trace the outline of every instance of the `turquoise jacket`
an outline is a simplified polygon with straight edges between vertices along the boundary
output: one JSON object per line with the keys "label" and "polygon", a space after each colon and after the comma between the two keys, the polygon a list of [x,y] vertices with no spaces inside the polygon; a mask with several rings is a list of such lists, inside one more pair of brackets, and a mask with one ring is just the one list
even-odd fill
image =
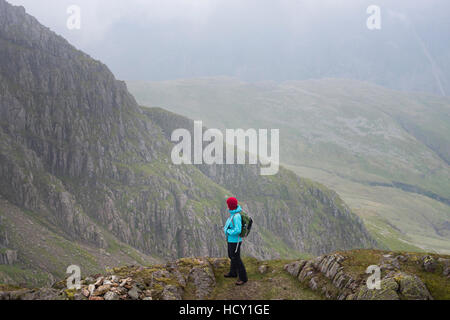
{"label": "turquoise jacket", "polygon": [[239,214],[242,210],[240,206],[238,206],[237,209],[233,210],[229,210],[230,213],[230,217],[228,218],[224,227],[224,232],[227,237],[227,241],[231,243],[238,243],[242,241],[242,239],[239,235],[241,234],[242,228],[242,219],[240,214]]}

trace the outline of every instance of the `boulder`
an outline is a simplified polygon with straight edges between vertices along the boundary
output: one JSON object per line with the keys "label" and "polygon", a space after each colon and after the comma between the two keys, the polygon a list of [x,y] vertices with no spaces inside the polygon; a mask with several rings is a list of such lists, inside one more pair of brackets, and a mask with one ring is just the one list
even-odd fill
{"label": "boulder", "polygon": [[140,290],[135,284],[128,292],[128,297],[133,300],[138,300],[140,295]]}
{"label": "boulder", "polygon": [[259,266],[258,270],[259,272],[259,273],[263,274],[267,273],[269,268],[268,265],[262,264],[264,265]]}
{"label": "boulder", "polygon": [[10,265],[14,264],[17,260],[17,251],[15,250],[5,250],[5,252],[0,252],[0,265]]}
{"label": "boulder", "polygon": [[81,290],[81,294],[82,294],[87,298],[91,295],[90,291],[86,288],[82,288]]}
{"label": "boulder", "polygon": [[97,287],[103,284],[104,277],[98,277],[96,280],[97,281],[93,284]]}
{"label": "boulder", "polygon": [[195,288],[195,294],[198,299],[205,299],[209,295],[210,295],[214,288],[216,284],[215,276],[211,264],[205,260],[201,265],[193,267],[190,272],[188,277],[188,281],[192,282]]}
{"label": "boulder", "polygon": [[433,299],[427,288],[420,278],[415,275],[408,274],[403,272],[398,272],[388,276],[381,281],[381,289],[373,289],[369,290],[366,285],[361,286],[360,290],[356,298],[359,300],[397,300],[401,299],[410,300],[429,300]]}
{"label": "boulder", "polygon": [[310,279],[309,284],[308,284],[311,289],[313,290],[317,290],[318,288],[318,278],[316,277],[314,277]]}
{"label": "boulder", "polygon": [[109,301],[118,300],[119,300],[119,295],[117,293],[109,291],[110,292],[108,292],[104,295],[104,299]]}
{"label": "boulder", "polygon": [[109,285],[102,285],[96,289],[93,294],[95,296],[101,296],[103,295],[111,289],[111,286]]}
{"label": "boulder", "polygon": [[[181,289],[174,285],[169,285],[165,286],[161,295],[161,300],[182,300],[182,291]],[[151,301],[151,296],[150,299]]]}
{"label": "boulder", "polygon": [[430,272],[434,272],[436,269],[437,263],[435,259],[431,256],[427,255],[429,256],[426,256],[422,257],[423,267],[425,271]]}
{"label": "boulder", "polygon": [[96,288],[94,284],[91,284],[89,285],[87,290],[89,291],[89,295],[93,295]]}
{"label": "boulder", "polygon": [[439,258],[438,261],[442,266],[443,272],[443,276],[448,277],[450,277],[450,259]]}
{"label": "boulder", "polygon": [[381,289],[368,289],[367,285],[362,285],[356,297],[356,300],[399,300],[400,298],[397,292],[399,286],[395,279],[391,278],[388,278],[381,280]]}
{"label": "boulder", "polygon": [[305,259],[300,261],[295,261],[284,266],[284,270],[288,272],[290,274],[295,277],[298,277],[299,273],[306,263]]}
{"label": "boulder", "polygon": [[412,275],[404,273],[399,273],[394,276],[394,278],[399,285],[399,293],[402,299],[413,300],[429,300],[433,299],[426,286],[416,275]]}
{"label": "boulder", "polygon": [[299,274],[298,275],[298,280],[301,282],[305,281],[307,279],[311,278],[316,272],[316,271],[311,261],[307,261],[301,269]]}

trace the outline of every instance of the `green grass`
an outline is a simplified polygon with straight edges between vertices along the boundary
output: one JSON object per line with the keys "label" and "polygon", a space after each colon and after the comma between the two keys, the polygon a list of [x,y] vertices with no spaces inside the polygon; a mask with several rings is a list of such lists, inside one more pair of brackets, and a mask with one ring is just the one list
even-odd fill
{"label": "green grass", "polygon": [[266,244],[266,245],[279,254],[280,258],[287,259],[293,259],[297,258],[302,259],[306,259],[312,257],[308,254],[302,254],[297,251],[290,248],[280,239],[273,234],[269,231],[264,229],[260,229],[260,235],[263,240]]}
{"label": "green grass", "polygon": [[[4,283],[10,281],[7,279],[13,279],[14,283],[21,286],[26,286],[32,283],[37,287],[42,286],[48,285],[48,274],[22,266],[18,265],[0,265],[0,283]],[[15,285],[11,286],[15,288]]]}
{"label": "green grass", "polygon": [[450,253],[450,241],[445,237],[437,235],[433,226],[450,220],[450,208],[444,204],[432,199],[393,188],[387,187],[370,186],[343,178],[333,173],[322,170],[307,167],[289,166],[288,168],[298,174],[318,181],[334,189],[353,211],[362,218],[369,231],[383,246],[392,250],[421,251],[435,251],[445,253]]}
{"label": "green grass", "polygon": [[[249,281],[243,287],[238,287],[234,284],[236,279],[223,278],[223,274],[227,273],[229,268],[227,264],[214,270],[216,279],[216,286],[212,294],[211,299],[224,300],[270,300],[274,299],[289,300],[322,300],[323,298],[317,293],[302,284],[287,273],[282,269],[289,260],[281,260],[261,261],[251,258],[244,258],[243,261],[245,265]],[[262,274],[257,270],[263,264],[269,266],[268,273]]]}
{"label": "green grass", "polygon": [[66,270],[69,265],[79,265],[83,276],[103,272],[107,265],[114,266],[121,263],[138,264],[144,265],[156,261],[121,242],[104,229],[102,234],[110,247],[103,251],[96,247],[88,244],[67,239],[52,229],[47,228],[48,223],[42,223],[39,215],[34,212],[25,212],[0,199],[3,211],[2,215],[5,220],[10,241],[18,252],[19,261],[14,266],[4,266],[0,273],[0,283],[15,283],[25,287],[48,286],[51,279],[60,280],[66,276]]}

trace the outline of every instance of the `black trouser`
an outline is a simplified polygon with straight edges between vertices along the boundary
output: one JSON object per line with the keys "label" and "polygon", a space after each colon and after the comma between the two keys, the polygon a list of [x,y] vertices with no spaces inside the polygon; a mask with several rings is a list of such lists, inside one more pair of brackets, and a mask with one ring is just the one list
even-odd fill
{"label": "black trouser", "polygon": [[[246,270],[240,256],[240,251],[242,243],[232,243],[228,242],[228,255],[231,260],[230,270],[229,274],[232,276],[238,276],[239,280],[246,282],[248,281]],[[238,246],[238,248],[235,247]]]}

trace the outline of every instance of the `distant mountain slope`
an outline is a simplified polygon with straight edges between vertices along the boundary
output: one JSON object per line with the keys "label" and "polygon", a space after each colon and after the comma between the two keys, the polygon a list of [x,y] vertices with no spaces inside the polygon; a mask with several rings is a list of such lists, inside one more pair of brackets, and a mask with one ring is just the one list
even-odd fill
{"label": "distant mountain slope", "polygon": [[386,245],[401,249],[409,245],[450,252],[450,168],[449,164],[450,144],[450,99],[416,93],[406,94],[358,81],[333,79],[286,82],[278,85],[273,83],[247,83],[229,78],[204,78],[157,82],[128,82],[129,88],[141,104],[149,106],[163,106],[170,110],[204,122],[207,126],[221,128],[280,128],[281,161],[301,175],[318,181],[336,190],[352,208],[369,222],[371,228]]}
{"label": "distant mountain slope", "polygon": [[213,179],[204,168],[172,165],[170,158],[172,146],[164,130],[181,121],[190,127],[191,121],[161,110],[157,111],[139,107],[122,82],[116,80],[106,66],[74,48],[66,41],[41,25],[21,8],[0,0],[0,232],[0,250],[14,253],[5,265],[0,265],[0,278],[13,282],[37,280],[29,274],[42,273],[42,281],[48,281],[48,274],[58,277],[65,273],[65,264],[77,264],[89,272],[116,263],[145,263],[152,260],[197,255],[222,256],[226,253],[222,226],[228,214],[224,202],[227,196],[235,194],[256,220],[255,230],[246,243],[245,253],[262,258],[297,255],[301,252],[316,254],[337,249],[374,246],[374,242],[357,216],[352,213],[333,191],[303,179],[284,169],[277,176],[262,178],[252,166],[237,166],[233,169],[222,168],[224,181]]}

